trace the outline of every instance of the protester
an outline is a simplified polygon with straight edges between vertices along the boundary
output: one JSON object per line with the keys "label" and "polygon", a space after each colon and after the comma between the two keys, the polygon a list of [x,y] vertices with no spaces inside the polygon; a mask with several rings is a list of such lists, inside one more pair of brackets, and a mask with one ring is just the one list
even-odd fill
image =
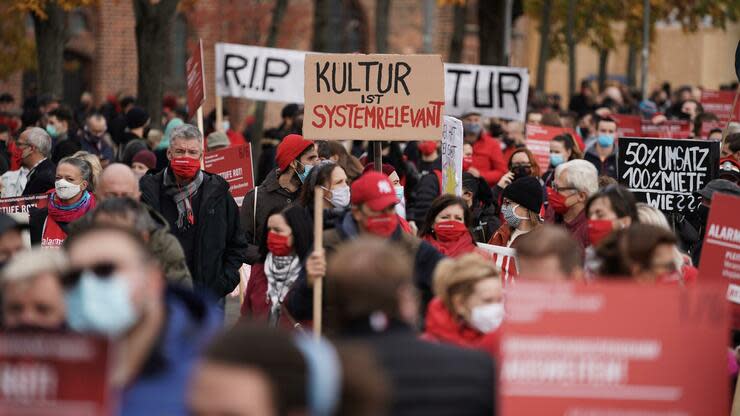
{"label": "protester", "polygon": [[[401,191],[403,194],[403,198],[399,197],[402,201],[402,205],[405,210],[405,201],[410,199],[412,192],[416,187],[419,181],[420,177],[415,165],[410,161],[406,157],[401,149],[400,142],[396,141],[381,141],[383,170],[387,175],[391,176],[393,171],[399,179],[391,178],[397,192]],[[375,155],[374,151],[370,151],[359,160],[365,165],[364,172],[374,167]],[[405,218],[405,215],[401,215],[401,209],[399,208],[399,215]]]}
{"label": "protester", "polygon": [[229,139],[223,132],[219,131],[214,131],[207,136],[207,149],[209,152],[226,148],[231,146]]}
{"label": "protester", "polygon": [[421,141],[418,146],[419,147],[420,159],[418,165],[418,171],[422,176],[431,173],[436,170],[441,171],[442,166],[441,163],[441,158],[438,149],[438,141]]}
{"label": "protester", "polygon": [[476,113],[469,113],[462,116],[464,135],[464,142],[473,146],[473,155],[472,166],[466,170],[476,177],[483,177],[491,187],[497,183],[506,172],[506,163],[503,158],[503,154],[499,142],[492,138],[488,134],[482,127],[480,114]]}
{"label": "protester", "polygon": [[503,161],[509,161],[515,150],[526,147],[524,126],[521,122],[515,121],[509,121],[505,126],[501,137],[501,141],[503,146]]}
{"label": "protester", "polygon": [[285,137],[292,134],[302,135],[303,111],[303,105],[292,103],[284,106],[281,112],[281,124],[276,128],[266,130],[261,141],[262,145],[262,152],[257,167],[257,179],[256,183],[261,183],[276,169],[276,150],[278,146]]}
{"label": "protester", "polygon": [[48,119],[45,129],[51,138],[52,140],[52,161],[57,164],[59,159],[55,159],[56,151],[58,145],[66,140],[70,137],[76,135],[76,128],[73,121],[73,117],[71,112],[67,107],[63,106],[49,112]]}
{"label": "protester", "polygon": [[583,263],[580,244],[562,227],[549,224],[545,224],[536,228],[519,239],[516,250],[519,268],[518,278],[522,280],[563,281],[571,281],[583,279]]}
{"label": "protester", "polygon": [[597,130],[597,137],[587,148],[585,152],[584,159],[590,162],[596,167],[599,176],[608,176],[613,178],[617,178],[617,149],[615,141],[615,137],[617,129],[617,124],[615,120],[607,117],[608,118],[600,118],[597,122],[596,126]]}
{"label": "protester", "polygon": [[89,163],[92,169],[91,173],[91,177],[92,189],[98,189],[99,181],[103,171],[103,168],[98,157],[94,155],[84,151],[79,151],[74,154],[70,157],[77,159],[81,159]]}
{"label": "protester", "polygon": [[298,199],[300,195],[300,191],[311,171],[319,162],[315,143],[296,134],[290,134],[283,139],[277,150],[277,169],[272,171],[262,183],[246,195],[242,203],[240,214],[241,223],[246,233],[246,238],[249,243],[249,249],[247,253],[247,264],[254,264],[259,258],[258,249],[263,243],[262,238],[265,234],[264,230],[268,213],[284,208]]}
{"label": "protester", "polygon": [[431,280],[434,269],[442,256],[433,246],[402,230],[394,206],[399,202],[389,179],[382,173],[369,171],[351,184],[351,210],[337,223],[335,228],[325,231],[323,237],[323,250],[315,250],[306,262],[305,273],[301,274],[289,295],[286,304],[294,318],[300,320],[310,320],[312,311],[312,296],[308,283],[324,275],[327,257],[331,257],[337,248],[361,236],[373,236],[396,242],[409,257],[414,259],[414,281],[421,292],[423,307],[431,298]]}
{"label": "protester", "polygon": [[67,272],[68,262],[66,255],[60,251],[49,251],[39,247],[19,253],[3,268],[0,288],[2,307],[2,329],[7,330],[32,330],[36,331],[51,330],[59,330],[64,328],[66,312],[64,293],[60,280],[62,275]]}
{"label": "protester", "polygon": [[585,211],[585,204],[588,198],[598,190],[597,172],[591,163],[584,160],[572,160],[558,166],[555,171],[555,177],[552,188],[547,188],[548,210],[546,216],[547,222],[563,224],[584,249],[589,244],[588,236],[587,217]]}
{"label": "protester", "polygon": [[83,137],[81,141],[81,149],[98,157],[102,166],[106,166],[114,161],[113,149],[106,134],[107,128],[106,119],[99,113],[92,113],[87,119]]}
{"label": "protester", "polygon": [[[402,184],[402,180],[394,166],[385,162],[382,166],[382,173],[387,176],[392,185],[397,198],[399,202],[395,205],[395,210],[398,216],[402,226],[406,231],[410,230],[406,221],[406,207],[405,188]],[[373,164],[367,164],[364,170],[366,172],[373,171],[375,168]]]}
{"label": "protester", "polygon": [[542,179],[545,186],[551,186],[554,179],[555,168],[560,165],[571,160],[580,159],[583,157],[582,153],[574,139],[570,134],[563,134],[554,137],[550,142],[550,160],[548,170],[543,174]]}
{"label": "protester", "polygon": [[632,224],[639,222],[636,201],[632,193],[621,185],[611,185],[600,189],[587,200],[585,207],[586,214],[588,218],[588,227],[589,241],[590,245],[595,246],[599,244],[602,240],[612,232],[616,230],[628,227]]}
{"label": "protester", "polygon": [[7,214],[0,214],[0,271],[15,255],[15,254],[23,250],[25,246],[22,233],[28,229],[28,224],[19,223]]}
{"label": "protester", "polygon": [[131,166],[133,157],[141,151],[148,149],[145,136],[145,131],[148,127],[150,122],[149,114],[143,108],[134,106],[125,113],[126,129],[123,135],[123,139],[119,146],[119,161],[127,165]]}
{"label": "protester", "polygon": [[487,243],[496,230],[500,227],[501,221],[496,213],[495,207],[493,203],[493,195],[485,180],[475,177],[467,172],[464,172],[462,176],[463,181],[462,188],[462,199],[466,201],[468,207],[471,211],[471,229],[477,242],[483,243]]}
{"label": "protester", "polygon": [[452,344],[457,346],[483,348],[486,341],[494,336],[502,322],[504,317],[503,292],[499,270],[490,262],[483,259],[479,256],[467,254],[454,260],[448,259],[442,261],[435,272],[434,285],[435,297],[429,305],[426,317],[424,339]]}
{"label": "protester", "polygon": [[94,227],[71,236],[65,245],[73,272],[65,280],[68,326],[77,332],[94,333],[114,339],[125,352],[115,363],[113,385],[121,390],[120,414],[186,414],[185,405],[186,384],[200,350],[220,325],[222,318],[212,307],[190,291],[166,285],[164,276],[157,263],[138,236],[124,229],[105,227]]}
{"label": "protester", "polygon": [[305,208],[310,222],[314,215],[315,193],[315,187],[321,187],[323,193],[323,225],[324,229],[333,228],[337,220],[343,217],[350,205],[350,188],[348,182],[348,178],[343,168],[337,164],[325,160],[312,170],[307,181],[308,186],[303,186],[301,192],[300,205]]}
{"label": "protester", "polygon": [[318,152],[320,160],[330,160],[337,164],[343,168],[350,182],[358,178],[362,173],[364,168],[358,159],[350,154],[341,142],[330,140],[318,142]]}
{"label": "protester", "polygon": [[240,224],[237,206],[229,192],[229,184],[220,176],[201,171],[200,166],[203,155],[203,137],[196,127],[188,124],[173,129],[167,154],[170,161],[169,167],[155,175],[146,175],[141,180],[141,201],[162,214],[183,248],[195,289],[200,293],[207,292],[221,299],[238,285],[240,279],[239,269],[245,261],[244,256],[247,246]]}
{"label": "protester", "polygon": [[81,159],[73,158],[66,158],[61,160],[57,168],[54,189],[49,195],[47,207],[31,211],[29,220],[30,228],[31,242],[47,248],[59,248],[67,237],[68,228],[69,224],[79,219],[95,207],[95,198],[93,194],[94,189],[92,183],[92,169],[89,163]]}
{"label": "protester", "polygon": [[514,181],[521,178],[531,176],[539,179],[540,175],[540,171],[539,166],[534,156],[529,149],[524,147],[513,150],[507,164],[508,171],[501,178],[492,190],[495,201],[500,204],[503,191]]}
{"label": "protester", "polygon": [[214,109],[209,114],[206,120],[207,127],[206,132],[208,137],[211,133],[215,131],[221,132],[225,134],[229,142],[229,146],[236,146],[248,143],[242,134],[234,128],[230,122],[230,118],[228,110],[224,109],[222,111],[222,115],[221,126],[216,126],[216,110]]}
{"label": "protester", "polygon": [[471,215],[466,202],[462,199],[453,195],[442,195],[434,201],[418,233],[419,237],[430,244],[445,256],[456,257],[469,253],[476,252],[477,247],[472,234],[469,229],[471,222]]}
{"label": "protester", "polygon": [[27,182],[22,194],[26,196],[46,193],[50,189],[54,188],[56,165],[49,159],[51,151],[51,139],[45,130],[37,127],[32,127],[27,129],[21,134],[16,143],[17,147],[22,159],[22,166],[28,170]]}
{"label": "protester", "polygon": [[417,311],[412,278],[412,259],[403,248],[379,239],[362,238],[340,246],[330,260],[327,271],[328,301],[335,306],[332,314],[340,339],[366,345],[374,352],[391,383],[391,415],[494,415],[494,399],[495,395],[493,362],[490,357],[483,353],[420,341],[409,325],[414,325]]}
{"label": "protester", "polygon": [[728,135],[723,142],[721,150],[721,157],[724,159],[734,159],[735,161],[740,163],[740,133],[727,134]]}
{"label": "protester", "polygon": [[300,207],[295,206],[269,215],[267,223],[265,242],[260,248],[261,261],[252,266],[250,277],[241,309],[241,316],[249,318],[267,321],[271,326],[275,326],[279,323],[289,328],[297,324],[290,315],[283,310],[283,302],[291,287],[297,279],[303,268],[302,266],[307,258],[313,242],[312,224],[305,210]]}
{"label": "protester", "polygon": [[502,196],[503,200],[501,211],[506,224],[501,225],[489,242],[490,244],[507,247],[516,247],[516,240],[523,235],[538,227],[542,221],[539,214],[542,207],[542,189],[538,179],[533,176],[525,176],[516,180],[504,189]]}
{"label": "protester", "polygon": [[701,202],[694,212],[687,216],[681,224],[679,230],[684,231],[681,237],[684,243],[688,248],[688,252],[692,259],[693,263],[698,265],[701,257],[701,252],[712,199],[716,192],[737,196],[740,196],[740,186],[732,182],[722,179],[714,179],[708,183],[705,187],[694,193],[695,197],[701,197]]}
{"label": "protester", "polygon": [[138,152],[132,159],[130,167],[138,181],[145,175],[156,168],[156,157],[154,153],[147,149],[143,149]]}

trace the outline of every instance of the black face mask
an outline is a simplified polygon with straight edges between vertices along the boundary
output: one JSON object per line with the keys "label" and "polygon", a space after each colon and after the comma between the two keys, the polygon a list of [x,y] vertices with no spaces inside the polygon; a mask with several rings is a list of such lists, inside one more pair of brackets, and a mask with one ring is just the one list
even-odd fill
{"label": "black face mask", "polygon": [[502,137],[502,140],[504,144],[508,147],[513,146],[515,143],[515,139],[512,138],[506,134],[505,133]]}
{"label": "black face mask", "polygon": [[514,174],[514,180],[524,177],[529,176],[531,176],[532,172],[532,171],[531,167],[519,166],[512,168],[512,170],[511,170]]}

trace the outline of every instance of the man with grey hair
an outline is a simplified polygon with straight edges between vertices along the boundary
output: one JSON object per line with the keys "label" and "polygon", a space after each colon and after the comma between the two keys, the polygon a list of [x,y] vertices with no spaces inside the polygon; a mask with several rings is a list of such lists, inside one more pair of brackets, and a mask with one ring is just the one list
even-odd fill
{"label": "man with grey hair", "polygon": [[584,249],[589,244],[588,231],[588,223],[585,210],[585,206],[587,199],[598,190],[598,174],[595,166],[586,160],[577,159],[559,165],[556,169],[552,188],[548,188],[548,206],[546,218],[551,222],[563,224]]}
{"label": "man with grey hair", "polygon": [[218,175],[209,174],[200,169],[203,152],[203,137],[197,128],[187,123],[172,130],[167,156],[169,163],[166,169],[155,175],[146,175],[140,180],[141,201],[160,213],[167,221],[173,233],[182,245],[195,289],[222,298],[233,290],[240,281],[239,269],[245,261],[247,243],[240,225],[238,207],[229,192],[229,184]]}
{"label": "man with grey hair", "polygon": [[49,159],[51,153],[52,143],[51,138],[44,129],[37,127],[30,127],[23,131],[17,140],[16,145],[21,153],[22,161],[22,166],[29,170],[27,177],[27,182],[22,194],[26,196],[44,193],[50,189],[54,188],[55,177],[56,173],[56,167],[53,162]]}

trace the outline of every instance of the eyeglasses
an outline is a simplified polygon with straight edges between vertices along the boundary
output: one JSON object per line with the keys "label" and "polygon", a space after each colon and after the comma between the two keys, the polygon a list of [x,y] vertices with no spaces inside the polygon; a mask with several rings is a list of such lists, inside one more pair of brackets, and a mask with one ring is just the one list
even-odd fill
{"label": "eyeglasses", "polygon": [[564,191],[573,190],[577,191],[577,188],[573,187],[560,187],[557,185],[553,183],[552,188],[555,192],[560,192]]}
{"label": "eyeglasses", "polygon": [[74,287],[79,281],[83,272],[88,271],[103,279],[107,279],[111,277],[117,268],[115,264],[108,262],[102,262],[86,267],[73,269],[63,274],[61,280],[63,287],[68,288]]}

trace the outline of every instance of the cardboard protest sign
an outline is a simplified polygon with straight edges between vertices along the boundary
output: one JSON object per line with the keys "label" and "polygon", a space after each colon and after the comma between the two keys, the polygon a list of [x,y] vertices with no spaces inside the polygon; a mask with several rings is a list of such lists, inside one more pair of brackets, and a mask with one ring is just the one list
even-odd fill
{"label": "cardboard protest sign", "polygon": [[536,160],[542,173],[546,172],[550,164],[550,143],[554,137],[563,134],[574,134],[565,128],[532,124],[526,124],[526,145],[535,157]]}
{"label": "cardboard protest sign", "polygon": [[689,121],[685,120],[667,120],[659,124],[654,124],[649,120],[642,120],[641,131],[641,137],[668,138],[685,139],[691,136],[690,125]]}
{"label": "cardboard protest sign", "polygon": [[528,68],[504,67],[445,63],[445,97],[446,113],[460,116],[469,112],[477,112],[486,117],[496,117],[511,120],[524,121],[526,116],[529,82]]}
{"label": "cardboard protest sign", "polygon": [[245,195],[254,188],[252,157],[250,145],[244,144],[245,145],[233,146],[213,151],[205,154],[204,159],[204,167],[207,172],[220,175],[229,183],[229,190],[231,194],[240,206]]}
{"label": "cardboard protest sign", "polygon": [[654,207],[666,212],[689,212],[694,210],[700,205],[700,199],[692,194],[704,187],[708,182],[717,177],[719,165],[719,142],[700,140],[680,140],[645,138],[619,138],[617,165],[618,181],[633,192],[638,201],[646,202]]}
{"label": "cardboard protest sign", "polygon": [[230,96],[258,100],[297,103],[303,103],[304,77],[304,62],[305,52],[291,50],[222,43],[217,43],[215,47],[216,57],[216,95],[221,96]]}
{"label": "cardboard protest sign", "polygon": [[500,415],[696,415],[723,415],[729,412],[727,364],[728,318],[722,290],[718,285],[700,285],[687,291],[671,286],[638,285],[632,282],[579,285],[574,283],[540,284],[519,280],[506,294],[507,315],[501,328]]}
{"label": "cardboard protest sign", "polygon": [[441,146],[442,178],[442,187],[444,193],[458,196],[462,196],[462,173],[463,151],[463,125],[461,120],[448,116],[444,116],[444,121]]}
{"label": "cardboard protest sign", "polygon": [[200,38],[197,46],[191,50],[190,56],[186,62],[187,97],[187,101],[189,117],[192,118],[197,111],[202,105],[205,100],[205,79],[202,46],[202,39]]}
{"label": "cardboard protest sign", "polygon": [[617,131],[616,133],[617,137],[642,137],[642,118],[638,115],[631,115],[613,114],[609,116],[617,122]]}
{"label": "cardboard protest sign", "polygon": [[444,89],[443,66],[439,55],[374,55],[352,54],[311,54],[306,56],[305,67],[305,105],[303,131],[305,138],[338,140],[345,139],[381,140],[441,140],[444,100]]}
{"label": "cardboard protest sign", "polygon": [[701,97],[701,102],[704,112],[714,113],[725,126],[727,122],[740,119],[740,106],[737,107],[734,115],[732,114],[735,95],[735,91],[725,91],[703,90]]}
{"label": "cardboard protest sign", "polygon": [[740,216],[736,214],[740,203],[740,197],[715,192],[713,195],[702,248],[699,266],[699,276],[702,281],[712,281],[729,282],[727,293],[727,298],[734,304],[734,308],[740,308]]}
{"label": "cardboard protest sign", "polygon": [[0,415],[46,416],[50,415],[107,416],[113,414],[109,384],[111,363],[109,355],[109,345],[105,339],[78,335],[57,335],[21,333],[17,334],[4,333],[0,335],[0,373],[4,382],[0,383]]}

